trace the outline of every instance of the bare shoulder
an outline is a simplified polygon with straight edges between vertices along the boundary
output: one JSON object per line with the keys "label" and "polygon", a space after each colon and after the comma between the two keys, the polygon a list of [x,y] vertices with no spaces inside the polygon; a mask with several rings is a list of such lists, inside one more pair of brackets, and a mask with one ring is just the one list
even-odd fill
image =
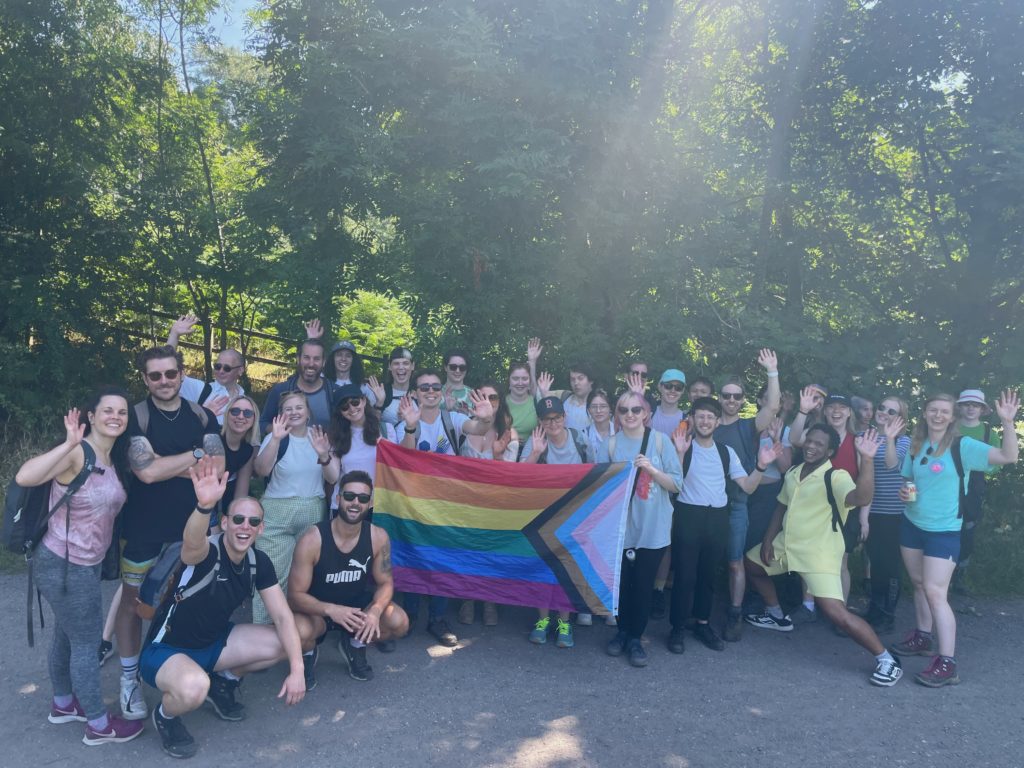
{"label": "bare shoulder", "polygon": [[375,524],[371,524],[371,541],[373,552],[376,553],[386,546],[390,546],[390,537],[386,530]]}

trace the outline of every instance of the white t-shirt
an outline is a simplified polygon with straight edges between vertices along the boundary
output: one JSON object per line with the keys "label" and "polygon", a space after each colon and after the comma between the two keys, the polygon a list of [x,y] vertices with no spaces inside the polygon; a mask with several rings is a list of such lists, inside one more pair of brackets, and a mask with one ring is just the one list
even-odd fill
{"label": "white t-shirt", "polygon": [[[726,492],[726,482],[723,474],[721,457],[715,445],[705,448],[694,441],[691,448],[692,454],[689,470],[683,478],[683,488],[678,498],[680,503],[717,508],[727,506],[729,502]],[[737,455],[731,447],[727,447],[729,458],[729,474],[733,480],[748,476]]]}
{"label": "white t-shirt", "polygon": [[[198,399],[202,393],[206,383],[201,380],[186,375],[183,379],[179,394],[181,398],[198,403]],[[228,389],[215,380],[210,383],[211,387],[211,391],[207,398],[207,402],[218,397],[226,397],[230,399],[231,395]],[[216,416],[218,423],[223,424],[224,412]],[[238,395],[244,395],[244,389],[238,384]]]}
{"label": "white t-shirt", "polygon": [[[376,457],[377,450],[376,445],[372,446],[365,443],[363,428],[352,426],[351,431],[351,445],[349,451],[341,457],[341,477],[351,471],[364,471],[375,481]],[[391,425],[384,425],[384,430],[387,437],[380,437],[391,442],[396,442],[396,431]],[[335,484],[331,500],[331,509],[338,509],[337,498],[340,488],[339,484]]]}
{"label": "white t-shirt", "polygon": [[[274,468],[267,485],[264,498],[308,498],[324,496],[322,468],[318,461],[318,455],[307,437],[297,437],[293,435],[288,438],[287,448],[284,455]],[[261,443],[260,454],[270,442],[272,435],[267,435]]]}
{"label": "white t-shirt", "polygon": [[[445,455],[457,455],[457,445],[453,446],[450,442],[443,427],[443,420],[439,410],[433,423],[427,423],[422,417],[419,422],[419,434],[416,441],[416,450],[428,451]],[[465,414],[449,412],[450,417],[456,442],[461,442],[463,424],[470,420]],[[405,435],[405,424],[403,420],[397,427],[397,439],[400,443]]]}
{"label": "white t-shirt", "polygon": [[[393,390],[393,398],[390,404],[382,411],[381,418],[385,423],[397,426],[400,420],[398,414],[398,409],[401,398],[407,394],[407,390],[403,390],[395,388]],[[371,393],[367,396],[372,405],[376,405],[376,398]]]}
{"label": "white t-shirt", "polygon": [[592,422],[588,413],[585,401],[582,405],[575,405],[570,396],[563,401],[563,405],[565,414],[565,425],[581,432],[587,428]]}

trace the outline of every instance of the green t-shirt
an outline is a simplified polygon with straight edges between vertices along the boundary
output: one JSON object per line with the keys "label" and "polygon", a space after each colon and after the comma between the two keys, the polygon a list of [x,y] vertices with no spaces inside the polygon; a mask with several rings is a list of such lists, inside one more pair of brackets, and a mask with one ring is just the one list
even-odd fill
{"label": "green t-shirt", "polygon": [[514,403],[510,400],[506,399],[507,404],[513,420],[513,426],[520,438],[522,445],[538,425],[535,402],[531,398],[522,403]]}
{"label": "green t-shirt", "polygon": [[[970,437],[981,442],[985,442],[984,436],[985,434],[986,424],[982,422],[975,426],[969,427],[959,424],[959,430],[960,434],[966,437]],[[988,440],[988,444],[994,447],[1001,447],[1001,433],[995,428],[990,428],[990,432]],[[996,465],[986,472],[992,474],[1000,470],[1002,466]]]}

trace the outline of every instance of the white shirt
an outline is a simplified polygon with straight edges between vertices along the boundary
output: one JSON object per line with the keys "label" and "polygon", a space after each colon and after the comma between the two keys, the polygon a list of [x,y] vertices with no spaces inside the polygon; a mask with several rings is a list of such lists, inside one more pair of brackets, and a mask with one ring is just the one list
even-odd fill
{"label": "white shirt", "polygon": [[[729,504],[726,492],[726,484],[720,455],[715,445],[706,448],[693,441],[691,449],[692,453],[690,467],[683,479],[683,489],[679,496],[680,503],[706,507],[725,507]],[[731,447],[727,447],[729,458],[729,474],[732,479],[740,479],[748,476],[737,455]]]}
{"label": "white shirt", "polygon": [[[205,386],[204,381],[186,375],[183,379],[179,394],[182,398],[193,402],[197,402]],[[207,398],[207,401],[223,396],[230,399],[232,395],[226,387],[215,380],[210,383],[211,391]],[[216,417],[218,422],[222,425],[224,415],[223,412]],[[239,383],[238,388],[238,395],[245,395],[244,390]]]}
{"label": "white shirt", "polygon": [[[437,416],[432,425],[421,418],[419,422],[419,434],[416,440],[416,449],[447,455],[457,455],[457,446],[452,446],[443,428],[443,419],[439,410]],[[458,413],[449,413],[456,441],[461,442],[463,424],[470,420],[466,415]],[[400,443],[405,435],[405,422],[403,421],[397,426],[397,439]]]}
{"label": "white shirt", "polygon": [[[274,468],[268,482],[264,498],[311,498],[324,496],[322,468],[318,461],[318,455],[307,437],[298,437],[291,435],[288,439],[287,451]],[[273,435],[267,435],[261,443],[260,452],[265,450]]]}

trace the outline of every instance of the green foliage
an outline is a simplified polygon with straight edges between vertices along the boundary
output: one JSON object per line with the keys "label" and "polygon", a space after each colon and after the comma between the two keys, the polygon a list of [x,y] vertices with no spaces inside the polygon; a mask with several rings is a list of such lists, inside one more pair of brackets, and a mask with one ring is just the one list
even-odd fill
{"label": "green foliage", "polygon": [[412,319],[397,300],[384,295],[363,290],[357,290],[350,296],[341,297],[338,301],[339,339],[350,339],[362,354],[386,358],[395,346],[414,347],[416,338]]}

